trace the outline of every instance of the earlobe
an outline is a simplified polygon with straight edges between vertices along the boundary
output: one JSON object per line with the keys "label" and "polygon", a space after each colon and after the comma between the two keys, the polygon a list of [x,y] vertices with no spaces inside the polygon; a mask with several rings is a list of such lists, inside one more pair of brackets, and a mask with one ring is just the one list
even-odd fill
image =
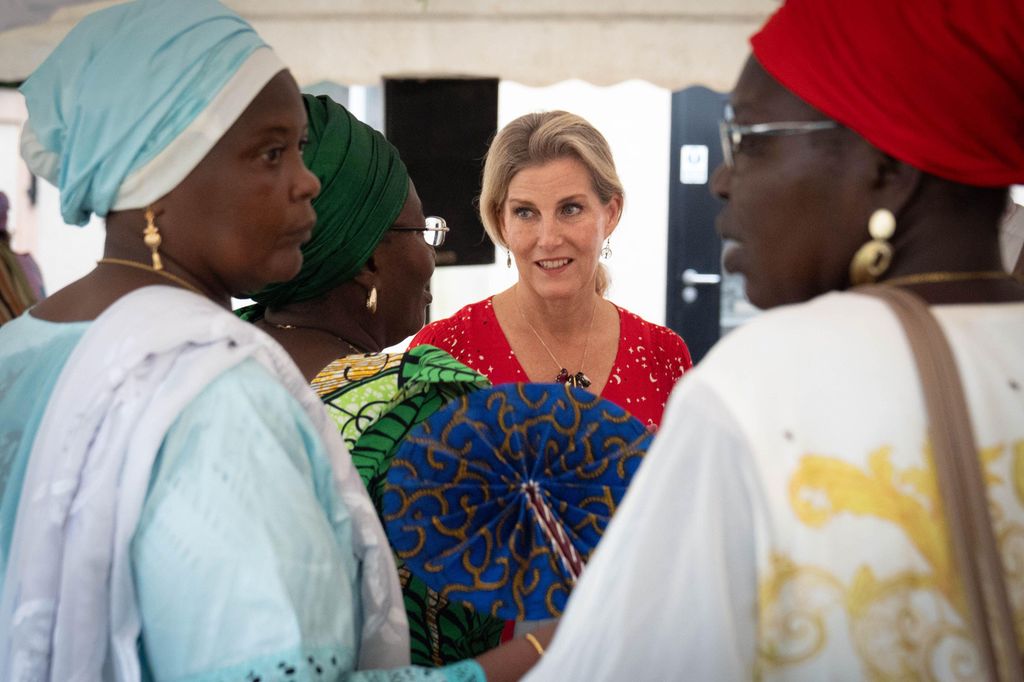
{"label": "earlobe", "polygon": [[621,218],[623,207],[623,198],[620,194],[611,198],[606,206],[610,214],[604,236],[605,239],[609,238],[616,228]]}
{"label": "earlobe", "polygon": [[359,271],[352,279],[363,288],[368,290],[375,285],[378,278],[377,276],[379,271],[378,267],[373,256],[371,256]]}
{"label": "earlobe", "polygon": [[876,189],[878,193],[877,206],[887,208],[895,214],[900,215],[916,194],[921,182],[922,174],[920,170],[889,155],[876,150],[879,158],[876,167]]}
{"label": "earlobe", "polygon": [[507,246],[508,241],[503,211],[499,211],[496,217],[498,235],[504,242]]}

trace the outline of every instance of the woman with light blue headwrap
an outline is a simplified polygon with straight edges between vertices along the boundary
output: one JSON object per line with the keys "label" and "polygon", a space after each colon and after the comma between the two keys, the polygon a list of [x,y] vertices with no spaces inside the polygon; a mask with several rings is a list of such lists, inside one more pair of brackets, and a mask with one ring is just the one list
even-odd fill
{"label": "woman with light blue headwrap", "polygon": [[301,162],[307,117],[294,79],[245,21],[213,0],[137,0],[98,12],[81,21],[22,87],[29,113],[21,149],[32,170],[59,187],[64,220],[82,225],[93,214],[106,218],[105,253],[97,268],[0,329],[0,680],[483,680],[485,669],[505,668],[491,679],[515,679],[537,658],[527,642],[448,668],[431,671],[408,667],[408,636],[395,567],[374,510],[333,424],[289,357],[261,331],[229,314],[230,296],[296,276],[315,220],[311,202],[320,184]]}

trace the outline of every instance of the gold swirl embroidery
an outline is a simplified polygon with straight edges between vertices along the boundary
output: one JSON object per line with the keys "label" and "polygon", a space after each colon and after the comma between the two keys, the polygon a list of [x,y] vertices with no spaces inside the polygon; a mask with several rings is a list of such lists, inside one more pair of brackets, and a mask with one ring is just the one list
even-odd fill
{"label": "gold swirl embroidery", "polygon": [[883,447],[869,454],[866,472],[845,461],[818,455],[804,456],[796,473],[791,479],[789,490],[791,504],[798,518],[809,526],[821,527],[841,513],[873,517],[899,525],[935,572],[936,578],[946,594],[953,595],[953,571],[945,544],[946,530],[936,489],[930,447],[925,454],[926,468],[911,468],[898,475],[891,464],[891,448]]}
{"label": "gold swirl embroidery", "polygon": [[1024,505],[1024,440],[1015,443],[1013,450],[1013,473],[1014,489],[1017,499],[1020,504]]}
{"label": "gold swirl embroidery", "polygon": [[812,658],[820,652],[826,641],[825,610],[841,599],[842,585],[826,571],[813,568],[802,568],[781,555],[772,555],[768,577],[761,582],[759,592],[760,629],[759,638],[759,668],[790,665]]}
{"label": "gold swirl embroidery", "polygon": [[[869,679],[971,679],[978,674],[976,653],[964,626],[962,595],[946,539],[947,531],[929,446],[924,447],[923,466],[896,470],[891,461],[891,448],[882,447],[869,454],[865,469],[838,459],[814,454],[803,457],[789,484],[789,501],[798,519],[812,528],[822,527],[842,514],[875,518],[900,528],[928,566],[923,570],[905,570],[880,579],[866,564],[859,567],[847,585],[823,568],[798,565],[784,555],[772,554],[766,575],[760,582],[758,674],[811,660],[827,646],[829,623],[836,624],[836,606],[844,611],[855,649]],[[1008,480],[994,470],[1007,450],[1002,444],[982,449],[979,454],[990,497],[994,526],[1006,571],[1019,633],[1024,634],[1024,525],[1010,521],[1010,516],[994,499],[993,491]],[[1017,502],[1024,506],[1024,440],[1012,446],[1013,457],[1009,467]]]}

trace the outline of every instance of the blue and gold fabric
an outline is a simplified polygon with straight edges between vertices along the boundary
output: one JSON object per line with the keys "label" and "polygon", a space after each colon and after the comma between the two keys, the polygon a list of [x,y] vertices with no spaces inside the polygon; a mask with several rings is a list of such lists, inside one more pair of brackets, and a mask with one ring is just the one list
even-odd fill
{"label": "blue and gold fabric", "polygon": [[501,618],[534,620],[560,616],[572,588],[626,490],[652,437],[641,423],[618,406],[578,388],[555,384],[507,384],[475,392],[448,404],[410,432],[391,463],[383,499],[383,513],[390,540],[400,560],[444,598],[467,602],[479,611]]}

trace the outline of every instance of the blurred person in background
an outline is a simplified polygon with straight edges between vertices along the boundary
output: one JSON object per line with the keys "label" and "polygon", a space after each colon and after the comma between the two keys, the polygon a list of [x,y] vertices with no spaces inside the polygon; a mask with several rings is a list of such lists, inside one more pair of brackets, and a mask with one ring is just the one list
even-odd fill
{"label": "blurred person in background", "polygon": [[30,254],[15,253],[11,247],[11,235],[8,229],[10,203],[6,194],[0,191],[0,324],[10,321],[22,313],[35,303],[45,297],[41,273],[35,261]]}

